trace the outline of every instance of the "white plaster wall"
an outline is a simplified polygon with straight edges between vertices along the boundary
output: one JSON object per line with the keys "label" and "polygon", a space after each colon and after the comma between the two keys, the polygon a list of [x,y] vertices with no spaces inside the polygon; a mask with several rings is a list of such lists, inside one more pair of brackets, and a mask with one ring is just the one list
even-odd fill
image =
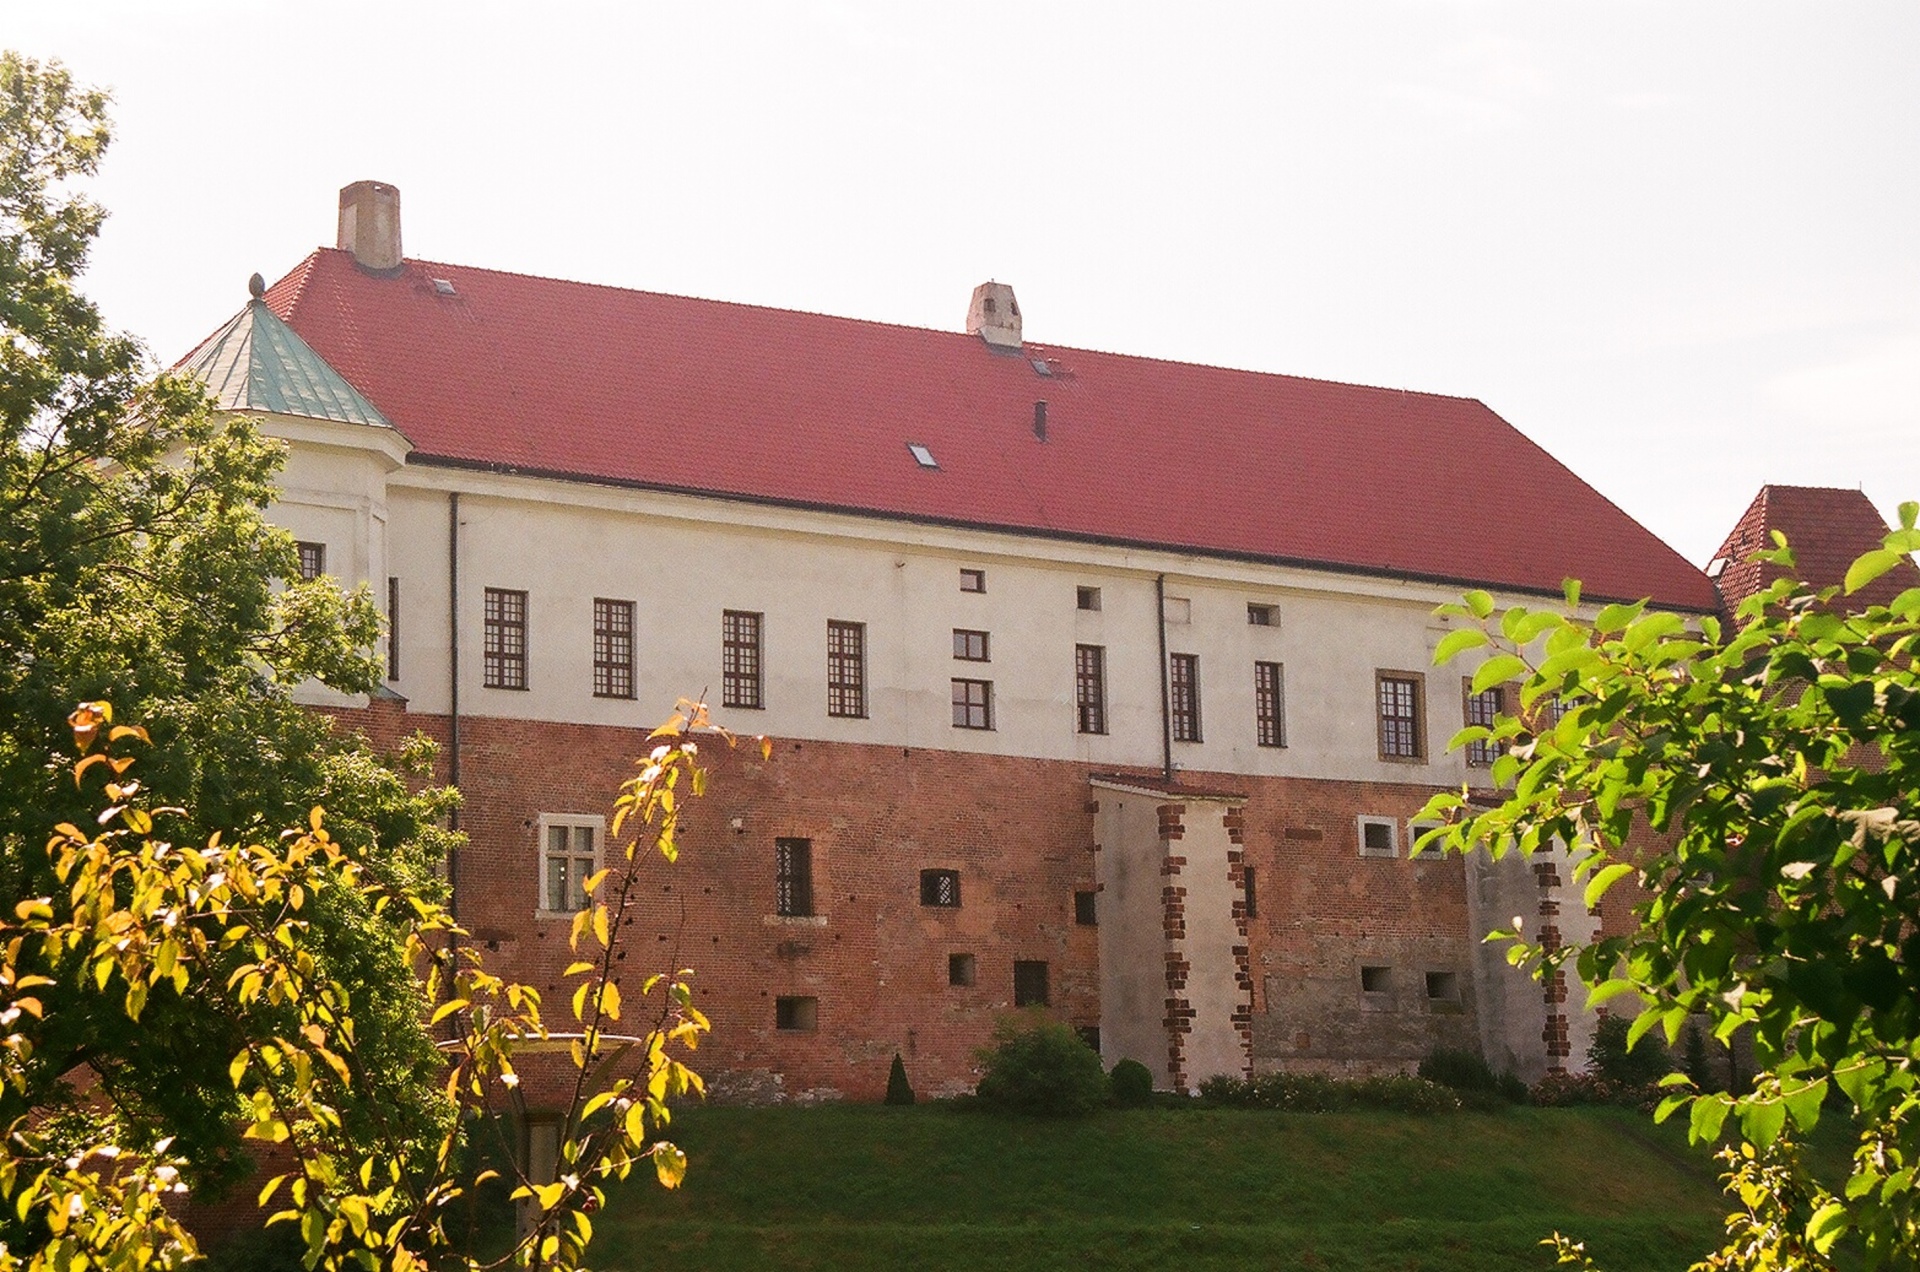
{"label": "white plaster wall", "polygon": [[[1159,767],[1162,749],[1155,576],[1166,574],[1168,595],[1190,601],[1191,622],[1169,624],[1168,650],[1200,655],[1203,742],[1173,744],[1180,769],[1449,784],[1477,777],[1443,747],[1461,724],[1460,667],[1430,668],[1431,651],[1446,629],[1430,610],[1454,594],[1443,588],[1307,571],[527,478],[411,467],[390,479],[388,571],[402,582],[402,677],[394,686],[424,712],[447,709],[447,491],[460,490],[462,712],[575,722],[636,724],[661,718],[678,695],[702,693],[720,709],[722,610],[764,613],[765,711],[727,711],[736,728],[787,736]],[[1381,667],[1425,672],[1429,762],[1406,766],[1377,759],[1373,676]],[[595,596],[635,600],[639,664],[635,702],[597,700],[591,696],[591,603]],[[482,688],[482,591],[489,586],[529,592],[529,690]],[[825,631],[829,618],[866,623],[870,717],[855,721],[825,714]],[[1108,734],[1081,735],[1073,727],[1074,644],[1107,648]],[[1287,748],[1256,746],[1251,665],[1257,658],[1285,665]],[[990,733],[951,726],[951,678],[993,680],[995,727]],[[990,632],[992,661],[972,664],[951,658],[955,627]],[[1249,601],[1278,605],[1276,627],[1248,624]],[[985,594],[959,591],[961,567],[987,571]],[[1078,586],[1101,588],[1099,612],[1076,609]]]}
{"label": "white plaster wall", "polygon": [[1222,1074],[1240,1077],[1246,1073],[1249,1055],[1231,1014],[1247,1002],[1247,993],[1236,984],[1237,965],[1232,949],[1242,942],[1232,911],[1237,896],[1228,872],[1229,837],[1221,818],[1228,804],[1188,799],[1183,820],[1183,835],[1168,851],[1187,860],[1175,882],[1186,889],[1184,917],[1186,934],[1180,948],[1189,966],[1185,995],[1194,1014],[1185,1043],[1186,1076],[1194,1090],[1206,1078]]}
{"label": "white plaster wall", "polygon": [[1095,821],[1099,956],[1102,1060],[1109,1068],[1123,1058],[1139,1061],[1153,1073],[1155,1089],[1169,1090],[1173,1086],[1164,1021],[1167,992],[1164,956],[1167,950],[1162,902],[1164,846],[1159,837],[1157,799],[1096,787],[1092,793],[1100,806]]}

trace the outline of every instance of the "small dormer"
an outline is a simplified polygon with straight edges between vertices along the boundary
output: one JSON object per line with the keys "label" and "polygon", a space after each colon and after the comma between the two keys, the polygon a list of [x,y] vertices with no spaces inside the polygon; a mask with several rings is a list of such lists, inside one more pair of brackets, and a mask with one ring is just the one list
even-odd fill
{"label": "small dormer", "polygon": [[998,349],[1019,350],[1022,345],[1022,318],[1012,287],[1006,284],[990,281],[976,287],[973,292],[967,318],[966,331],[970,334],[978,334],[988,345]]}

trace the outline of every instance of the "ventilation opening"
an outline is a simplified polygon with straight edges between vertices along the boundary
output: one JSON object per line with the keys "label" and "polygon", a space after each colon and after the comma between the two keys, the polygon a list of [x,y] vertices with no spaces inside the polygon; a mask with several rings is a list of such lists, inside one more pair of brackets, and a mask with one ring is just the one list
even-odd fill
{"label": "ventilation opening", "polygon": [[1448,971],[1429,971],[1425,977],[1427,996],[1429,1000],[1450,1002],[1458,999],[1458,978],[1456,973]]}
{"label": "ventilation opening", "polygon": [[1383,966],[1362,966],[1361,971],[1361,987],[1365,993],[1386,993],[1390,987],[1390,969]]}
{"label": "ventilation opening", "polygon": [[778,997],[776,1001],[776,1028],[783,1031],[813,1031],[817,1029],[817,997]]}
{"label": "ventilation opening", "polygon": [[970,953],[955,953],[949,955],[948,966],[948,978],[950,986],[963,987],[972,987],[976,982],[976,956]]}

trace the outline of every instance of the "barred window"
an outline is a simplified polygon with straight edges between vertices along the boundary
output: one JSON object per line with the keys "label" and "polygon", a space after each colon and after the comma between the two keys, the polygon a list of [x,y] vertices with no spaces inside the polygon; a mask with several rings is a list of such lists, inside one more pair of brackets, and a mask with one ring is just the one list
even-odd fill
{"label": "barred window", "polygon": [[326,547],[324,543],[302,541],[297,543],[299,578],[303,581],[312,581],[326,573]]}
{"label": "barred window", "polygon": [[1264,747],[1282,747],[1286,746],[1285,729],[1283,667],[1277,662],[1256,661],[1254,667],[1257,745]]}
{"label": "barred window", "polygon": [[483,686],[493,688],[523,690],[527,689],[527,591],[486,588],[484,596]]}
{"label": "barred window", "polygon": [[986,730],[992,728],[992,682],[988,681],[956,678],[952,680],[953,727]]}
{"label": "barred window", "polygon": [[[1464,716],[1466,725],[1492,728],[1505,709],[1505,688],[1497,685],[1478,693],[1471,692],[1471,680],[1465,681]],[[1478,739],[1467,743],[1466,759],[1469,767],[1491,767],[1501,752],[1501,745],[1493,739]]]}
{"label": "barred window", "polygon": [[593,603],[594,645],[593,694],[597,697],[629,699],[634,698],[634,605],[633,601],[596,598]]}
{"label": "barred window", "polygon": [[723,705],[732,708],[762,709],[764,705],[762,687],[762,614],[755,612],[725,611],[723,615]]}
{"label": "barred window", "polygon": [[775,840],[776,872],[776,915],[788,917],[807,917],[814,915],[811,869],[811,841],[803,838],[780,838]]}
{"label": "barred window", "polygon": [[573,913],[585,908],[588,902],[584,882],[599,869],[600,840],[604,823],[599,817],[583,815],[543,815],[540,819],[541,847],[540,851],[541,909],[554,913]]}
{"label": "barred window", "polygon": [[865,624],[831,620],[827,623],[827,708],[829,716],[859,718],[866,717],[864,636]]}
{"label": "barred window", "polygon": [[1172,739],[1177,741],[1198,742],[1202,741],[1198,663],[1198,654],[1170,654],[1170,702]]}
{"label": "barred window", "polygon": [[958,871],[951,869],[928,869],[920,871],[920,902],[922,906],[945,908],[957,908],[960,904],[960,881]]}
{"label": "barred window", "polygon": [[1425,759],[1424,698],[1424,678],[1415,673],[1381,671],[1377,673],[1378,755],[1383,760],[1421,761]]}
{"label": "barred window", "polygon": [[1014,1007],[1049,1005],[1049,986],[1048,963],[1044,961],[1029,961],[1022,960],[1014,962]]}
{"label": "barred window", "polygon": [[388,627],[386,649],[386,679],[398,680],[400,676],[400,579],[391,575],[387,581],[387,607]]}
{"label": "barred window", "polygon": [[1076,645],[1075,653],[1076,683],[1076,724],[1078,732],[1088,734],[1103,734],[1107,732],[1105,709],[1105,680],[1104,647],[1093,645]]}

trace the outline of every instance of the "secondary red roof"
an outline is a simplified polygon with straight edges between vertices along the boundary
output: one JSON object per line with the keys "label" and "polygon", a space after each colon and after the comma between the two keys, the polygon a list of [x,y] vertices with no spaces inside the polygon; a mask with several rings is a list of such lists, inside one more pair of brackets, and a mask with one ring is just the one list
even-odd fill
{"label": "secondary red roof", "polygon": [[[413,462],[448,462],[907,518],[1445,581],[1557,592],[1566,576],[1582,578],[1588,595],[1711,610],[1716,596],[1702,573],[1478,401],[1031,344],[1021,353],[994,352],[976,336],[560,281],[409,259],[394,278],[369,275],[343,251],[321,248],[266,293],[268,304],[393,422],[416,447]],[[1047,401],[1046,441],[1034,436],[1034,403]],[[909,443],[927,447],[939,468],[918,464]]]}
{"label": "secondary red roof", "polygon": [[[1789,572],[1780,568],[1747,560],[1754,552],[1772,548],[1771,533],[1777,530],[1785,536],[1796,558],[1796,575],[1817,589],[1843,584],[1847,568],[1861,555],[1880,547],[1889,529],[1867,496],[1858,489],[1764,485],[1716,554],[1726,562],[1717,584],[1729,613],[1743,601]],[[1873,604],[1886,604],[1906,588],[1920,585],[1920,570],[1909,561],[1902,563],[1852,597],[1841,598],[1848,607],[1862,609]]]}

